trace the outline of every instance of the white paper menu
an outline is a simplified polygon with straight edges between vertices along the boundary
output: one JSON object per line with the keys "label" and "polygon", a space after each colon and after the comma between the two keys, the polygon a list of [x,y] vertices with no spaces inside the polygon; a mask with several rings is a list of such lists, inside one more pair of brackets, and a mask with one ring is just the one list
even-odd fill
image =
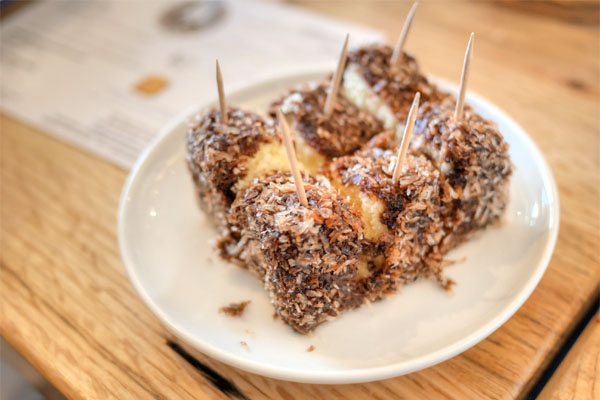
{"label": "white paper menu", "polygon": [[39,2],[29,5],[3,20],[0,26],[0,96],[2,110],[42,130],[93,152],[123,167],[131,167],[137,156],[166,122],[191,105],[212,99],[216,96],[214,60],[219,58],[227,87],[292,68],[325,63],[334,66],[346,33],[350,32],[352,45],[383,39],[380,33],[337,21],[293,7],[279,4],[244,1],[213,2],[173,1],[70,1]]}

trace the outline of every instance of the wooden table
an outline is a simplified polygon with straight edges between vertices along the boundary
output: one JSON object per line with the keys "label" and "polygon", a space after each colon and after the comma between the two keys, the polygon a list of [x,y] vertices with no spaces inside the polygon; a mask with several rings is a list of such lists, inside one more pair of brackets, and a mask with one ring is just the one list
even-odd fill
{"label": "wooden table", "polygon": [[540,400],[553,399],[586,399],[584,398],[596,399],[600,398],[600,315],[588,322],[587,326],[565,358],[560,364],[558,368],[543,390],[540,394]]}
{"label": "wooden table", "polygon": [[[118,200],[127,172],[84,151],[64,143],[7,116],[0,117],[2,168],[1,217],[0,334],[69,398],[287,398],[407,397],[412,398],[511,398],[527,396],[579,321],[596,301],[600,279],[599,256],[600,231],[599,162],[599,54],[598,5],[593,2],[570,6],[553,3],[465,3],[453,1],[421,3],[406,48],[416,54],[424,71],[457,81],[469,32],[476,31],[475,55],[471,68],[470,89],[484,95],[514,117],[533,137],[552,167],[560,189],[561,228],[554,256],[539,286],[516,315],[483,342],[451,360],[419,372],[397,378],[360,385],[303,385],[269,379],[240,371],[198,354],[192,356],[173,344],[158,321],[142,303],[126,277],[117,247],[116,214]],[[387,2],[310,2],[302,6],[384,30],[393,41],[411,4]]]}

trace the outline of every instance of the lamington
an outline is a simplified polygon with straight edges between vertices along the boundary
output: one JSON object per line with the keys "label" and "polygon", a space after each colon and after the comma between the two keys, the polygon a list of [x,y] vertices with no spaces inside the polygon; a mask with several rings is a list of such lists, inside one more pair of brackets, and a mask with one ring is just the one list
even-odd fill
{"label": "lamington", "polygon": [[353,155],[338,158],[329,165],[326,174],[342,196],[359,212],[365,225],[363,246],[364,250],[359,267],[365,290],[371,300],[380,299],[386,294],[396,291],[401,285],[423,277],[433,277],[446,284],[441,274],[442,256],[438,248],[444,234],[440,208],[439,173],[425,157],[417,157],[410,155],[405,160],[398,183],[394,184],[392,180],[393,171],[396,161],[395,151],[370,148]]}
{"label": "lamington", "polygon": [[321,323],[338,315],[342,310],[356,307],[362,303],[363,297],[357,286],[357,265],[362,251],[363,227],[360,216],[339,196],[324,177],[316,177],[303,173],[303,180],[309,207],[301,206],[291,173],[277,173],[250,185],[240,193],[232,205],[229,215],[229,222],[248,245],[246,251],[256,253],[246,256],[263,262],[253,270],[262,279],[278,315],[298,332],[306,333]]}
{"label": "lamington", "polygon": [[317,84],[310,84],[292,91],[271,105],[270,114],[274,116],[276,111],[279,107],[286,117],[296,144],[296,150],[299,161],[312,173],[318,172],[326,161],[355,152],[371,138],[383,130],[383,125],[373,115],[354,106],[348,99],[341,95],[337,96],[331,116],[325,116],[324,110],[329,88],[329,80],[325,80]]}
{"label": "lamington", "polygon": [[347,65],[343,77],[343,93],[356,107],[377,117],[384,125],[386,129],[394,128],[405,121],[416,93],[420,92],[423,100],[429,99],[434,100],[444,95],[422,75],[415,59],[407,53],[403,53],[397,65],[391,65],[391,59],[393,50],[390,46],[381,44],[374,44],[357,48],[349,53]]}
{"label": "lamington", "polygon": [[227,107],[227,123],[222,124],[220,110],[212,109],[197,116],[188,129],[186,139],[186,162],[194,183],[196,195],[201,208],[213,221],[222,235],[227,235],[227,213],[238,192],[256,179],[274,171],[288,171],[289,165],[283,147],[272,121],[264,119],[254,113],[236,108]]}
{"label": "lamington", "polygon": [[442,209],[446,234],[443,245],[447,250],[467,240],[473,233],[499,221],[507,205],[509,197],[509,178],[512,172],[508,145],[494,123],[477,114],[471,107],[465,105],[463,118],[458,121],[454,117],[455,99],[450,96],[438,101],[429,101],[422,105],[414,129],[411,150],[413,154],[426,156],[439,171],[442,178],[442,201],[449,206]]}

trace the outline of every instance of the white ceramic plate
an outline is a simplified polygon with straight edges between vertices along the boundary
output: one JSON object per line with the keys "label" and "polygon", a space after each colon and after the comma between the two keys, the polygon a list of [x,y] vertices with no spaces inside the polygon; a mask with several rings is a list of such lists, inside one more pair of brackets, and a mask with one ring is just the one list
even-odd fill
{"label": "white ceramic plate", "polygon": [[[167,126],[139,158],[125,185],[120,204],[118,233],[122,257],[131,281],[147,305],[173,333],[202,352],[230,365],[258,374],[286,380],[315,383],[350,383],[382,379],[412,372],[446,360],[469,348],[488,336],[516,312],[537,285],[550,259],[558,232],[559,210],[557,190],[550,171],[539,151],[523,130],[503,112],[478,96],[469,94],[467,100],[480,114],[497,122],[510,146],[510,155],[516,169],[510,183],[511,199],[506,214],[506,223],[500,228],[492,228],[450,254],[448,258],[464,261],[448,268],[446,274],[457,282],[451,296],[432,282],[424,281],[405,286],[400,293],[376,304],[363,306],[317,328],[313,335],[301,336],[272,316],[274,311],[258,279],[245,270],[220,260],[213,250],[216,234],[196,205],[192,184],[184,162],[184,137],[187,117],[202,107],[195,107]],[[267,104],[293,85],[325,76],[327,69],[315,72],[294,74],[254,84],[228,93],[228,101],[238,106],[259,111],[265,110]],[[242,317],[234,318],[218,313],[219,307],[244,300],[252,300]],[[456,87],[440,82],[442,89],[455,92]],[[313,352],[306,351],[311,344],[316,348]]]}

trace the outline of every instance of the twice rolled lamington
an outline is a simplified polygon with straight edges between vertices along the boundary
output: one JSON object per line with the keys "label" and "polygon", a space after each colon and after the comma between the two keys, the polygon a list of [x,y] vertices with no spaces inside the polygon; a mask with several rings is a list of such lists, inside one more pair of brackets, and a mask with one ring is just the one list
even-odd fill
{"label": "twice rolled lamington", "polygon": [[186,155],[187,165],[193,179],[198,200],[201,207],[213,220],[222,234],[227,234],[227,213],[238,191],[242,189],[255,179],[271,171],[289,169],[288,162],[282,145],[272,121],[266,121],[254,113],[234,108],[227,108],[227,124],[222,124],[219,110],[213,109],[197,117],[188,130],[186,140]]}
{"label": "twice rolled lamington", "polygon": [[252,184],[239,194],[232,206],[229,216],[230,223],[237,228],[248,243],[252,243],[248,251],[258,252],[255,258],[265,260],[260,271],[255,271],[264,277],[265,284],[277,313],[285,322],[301,333],[306,333],[321,323],[336,316],[344,309],[356,307],[362,303],[362,296],[356,286],[357,264],[361,253],[362,227],[360,216],[339,197],[326,179],[302,174],[309,207],[305,207],[300,204],[294,181],[289,173],[278,173]]}
{"label": "twice rolled lamington", "polygon": [[331,115],[327,116],[323,113],[329,88],[329,81],[324,81],[318,84],[312,84],[292,92],[271,106],[271,114],[275,115],[276,109],[280,107],[287,118],[295,141],[298,160],[312,173],[318,172],[325,161],[337,157],[353,153],[363,145],[373,136],[382,131],[383,126],[373,115],[358,108],[342,95],[338,95]]}
{"label": "twice rolled lamington", "polygon": [[392,48],[386,45],[376,44],[368,46],[364,46],[350,52],[348,56],[348,62],[343,77],[343,91],[345,95],[355,106],[376,116],[384,125],[386,129],[393,128],[405,121],[416,93],[420,91],[422,101],[443,96],[420,72],[416,60],[405,52],[397,65],[391,65]]}
{"label": "twice rolled lamington", "polygon": [[419,115],[416,122],[411,143],[411,152],[427,156],[441,173],[442,179],[442,199],[448,206],[443,211],[444,222],[447,233],[443,246],[448,249],[456,246],[468,238],[472,233],[498,221],[505,210],[508,200],[509,178],[513,171],[508,152],[509,147],[494,123],[485,119],[466,105],[462,120],[456,121],[454,117],[455,101],[451,96],[440,102],[427,102],[421,106]]}
{"label": "twice rolled lamington", "polygon": [[407,155],[398,183],[394,185],[392,179],[396,156],[394,151],[372,148],[353,155],[336,159],[329,165],[328,176],[343,197],[348,198],[351,205],[360,211],[365,226],[363,247],[365,248],[362,262],[367,262],[367,274],[362,271],[363,283],[371,299],[378,299],[387,293],[395,291],[402,284],[424,277],[434,276],[441,281],[442,256],[437,247],[443,237],[443,225],[440,213],[439,180],[439,173],[426,158]]}

